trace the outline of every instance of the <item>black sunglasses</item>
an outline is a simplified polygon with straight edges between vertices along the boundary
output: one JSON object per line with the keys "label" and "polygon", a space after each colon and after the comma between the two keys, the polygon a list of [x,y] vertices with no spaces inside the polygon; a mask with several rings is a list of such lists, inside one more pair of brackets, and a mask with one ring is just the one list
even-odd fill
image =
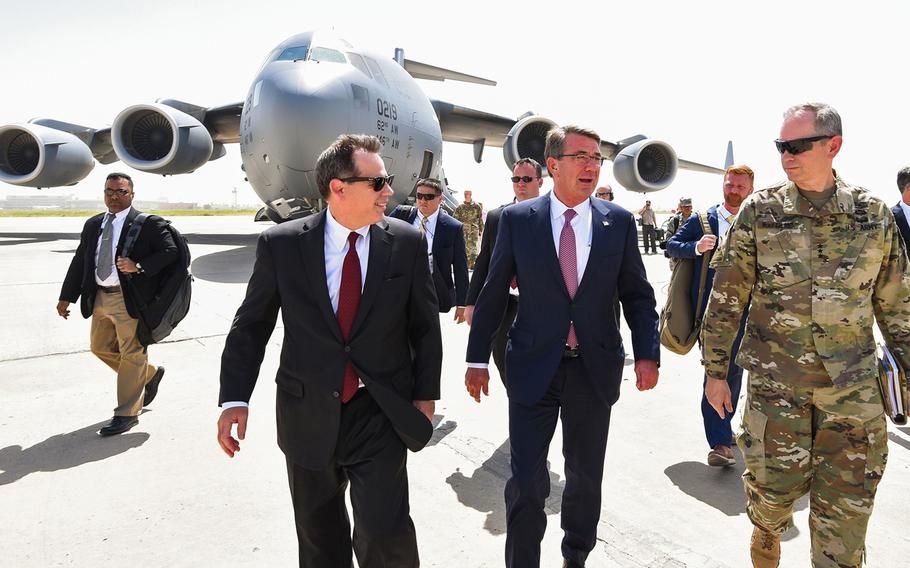
{"label": "black sunglasses", "polygon": [[355,177],[337,178],[343,182],[350,183],[368,181],[372,183],[372,189],[376,192],[381,191],[387,183],[391,187],[395,176],[393,174],[388,176],[364,177]]}
{"label": "black sunglasses", "polygon": [[599,192],[595,194],[598,197],[604,197],[606,196],[613,197],[613,193],[605,192]]}
{"label": "black sunglasses", "polygon": [[830,135],[820,135],[816,136],[789,140],[776,139],[774,142],[776,147],[780,154],[788,152],[792,155],[797,155],[802,153],[811,149],[814,142],[826,139],[833,137]]}
{"label": "black sunglasses", "polygon": [[429,201],[434,199],[438,197],[435,193],[429,194],[431,193],[421,193],[417,192],[415,196],[417,200],[425,200]]}
{"label": "black sunglasses", "polygon": [[530,183],[536,179],[540,179],[539,178],[530,176],[513,176],[510,178],[513,183],[518,183],[522,181],[526,183]]}
{"label": "black sunglasses", "polygon": [[130,190],[125,188],[117,189],[105,188],[104,191],[105,195],[111,196],[115,195],[124,196],[130,193]]}

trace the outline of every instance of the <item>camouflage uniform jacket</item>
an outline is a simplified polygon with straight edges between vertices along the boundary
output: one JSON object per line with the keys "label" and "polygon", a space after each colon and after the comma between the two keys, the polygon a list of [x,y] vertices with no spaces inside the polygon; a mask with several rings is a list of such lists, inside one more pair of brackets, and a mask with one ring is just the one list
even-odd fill
{"label": "camouflage uniform jacket", "polygon": [[665,233],[665,239],[668,239],[677,233],[680,227],[682,227],[692,214],[684,216],[682,212],[678,211],[665,222],[663,226]]}
{"label": "camouflage uniform jacket", "polygon": [[736,362],[746,369],[778,376],[783,382],[800,385],[826,383],[841,387],[876,378],[878,366],[872,330],[874,314],[884,337],[905,369],[910,369],[910,274],[901,239],[891,212],[884,202],[860,187],[847,184],[835,175],[836,193],[817,211],[799,192],[791,181],[758,192],[747,198],[727,236],[712,260],[716,273],[702,330],[703,362],[707,375],[717,378],[726,377],[730,354],[743,309],[749,310],[745,333]]}
{"label": "camouflage uniform jacket", "polygon": [[483,212],[482,205],[475,201],[469,203],[463,203],[456,207],[453,213],[453,217],[462,222],[466,229],[471,230],[476,230],[478,233],[483,231]]}

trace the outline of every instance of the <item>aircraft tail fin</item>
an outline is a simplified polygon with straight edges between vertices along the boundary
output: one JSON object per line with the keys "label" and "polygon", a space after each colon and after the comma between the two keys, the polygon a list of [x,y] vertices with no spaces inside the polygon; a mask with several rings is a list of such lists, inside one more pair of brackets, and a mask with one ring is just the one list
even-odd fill
{"label": "aircraft tail fin", "polygon": [[727,146],[725,159],[724,166],[725,169],[734,164],[734,160],[733,145],[732,141],[733,140],[729,141]]}

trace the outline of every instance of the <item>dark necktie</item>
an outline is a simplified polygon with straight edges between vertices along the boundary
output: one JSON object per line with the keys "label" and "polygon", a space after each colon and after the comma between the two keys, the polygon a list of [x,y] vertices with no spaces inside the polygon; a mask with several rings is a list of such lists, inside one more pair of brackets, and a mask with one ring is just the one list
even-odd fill
{"label": "dark necktie", "polygon": [[[565,222],[560,234],[559,247],[559,262],[566,286],[570,299],[574,299],[578,287],[577,268],[577,259],[575,233],[571,226],[571,220],[578,214],[572,209],[567,209],[564,214]],[[574,323],[570,321],[570,326],[566,344],[571,348],[577,347],[578,343],[574,328]]]}
{"label": "dark necktie", "polygon": [[111,213],[107,213],[104,222],[106,223],[103,229],[101,237],[101,242],[98,254],[98,260],[96,268],[96,272],[99,279],[103,281],[110,277],[112,272],[113,256],[112,244],[113,236],[113,222],[115,215]]}
{"label": "dark necktie", "polygon": [[[362,281],[360,263],[356,248],[356,242],[359,235],[355,232],[351,232],[348,237],[349,249],[344,259],[343,264],[337,311],[337,318],[345,343],[349,340],[352,327],[360,302]],[[359,382],[358,376],[350,361],[346,362],[341,399],[342,403],[346,403],[357,393]]]}

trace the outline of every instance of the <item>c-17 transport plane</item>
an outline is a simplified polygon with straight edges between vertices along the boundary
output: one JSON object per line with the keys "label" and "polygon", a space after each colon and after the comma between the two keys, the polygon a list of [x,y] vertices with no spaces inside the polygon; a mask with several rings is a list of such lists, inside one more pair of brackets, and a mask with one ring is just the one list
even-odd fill
{"label": "c-17 transport plane", "polygon": [[[389,209],[409,198],[419,177],[445,178],[442,166],[442,141],[473,144],[475,161],[480,162],[485,146],[501,147],[509,169],[519,158],[532,157],[542,165],[546,132],[555,124],[552,120],[529,113],[516,120],[427,98],[414,79],[451,80],[495,86],[493,81],[406,59],[399,48],[391,59],[362,51],[330,31],[311,31],[288,38],[271,51],[256,76],[244,101],[210,108],[171,99],[131,106],[119,113],[110,127],[94,128],[48,119],[0,126],[0,181],[15,185],[41,188],[74,185],[90,173],[96,160],[105,165],[119,160],[136,170],[165,175],[186,174],[225,154],[224,144],[239,143],[245,175],[265,206],[260,213],[277,222],[306,215],[325,207],[316,186],[314,168],[317,157],[340,133],[363,133],[377,135],[383,143],[382,156],[388,173],[396,177]],[[613,162],[614,178],[629,190],[652,193],[669,186],[679,168],[721,174],[722,169],[678,159],[671,145],[639,135],[616,142],[601,142],[601,153]],[[457,204],[446,187],[448,205]]]}

